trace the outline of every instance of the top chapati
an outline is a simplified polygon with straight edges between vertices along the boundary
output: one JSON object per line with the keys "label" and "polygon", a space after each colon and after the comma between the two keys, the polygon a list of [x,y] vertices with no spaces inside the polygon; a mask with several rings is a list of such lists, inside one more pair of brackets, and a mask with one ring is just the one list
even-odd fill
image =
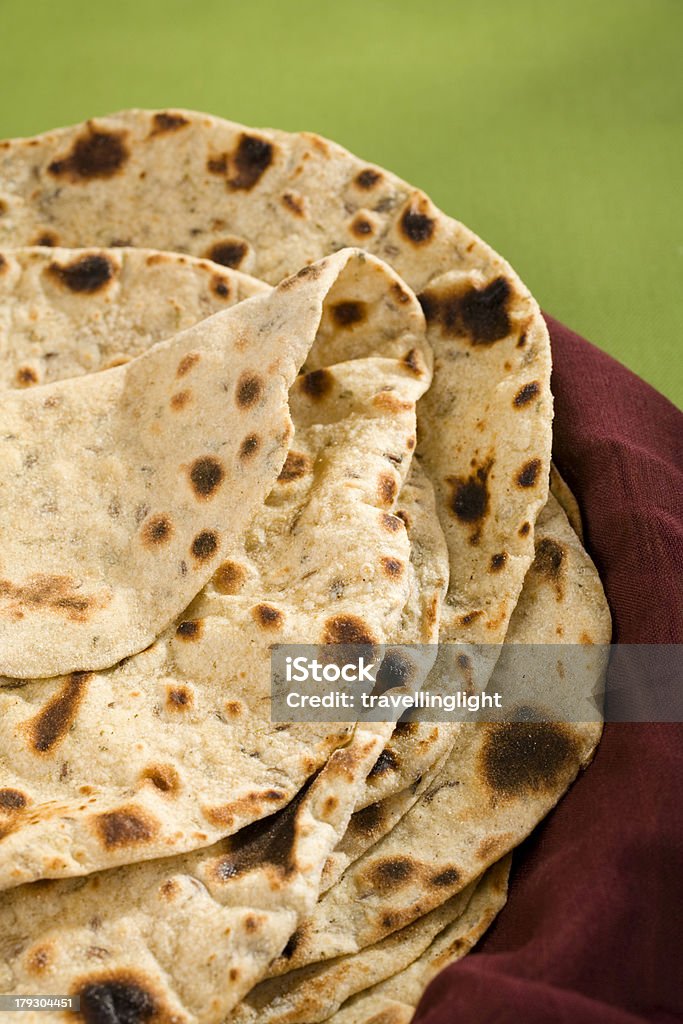
{"label": "top chapati", "polygon": [[[419,449],[433,483],[452,567],[441,639],[499,643],[502,639],[533,555],[533,524],[546,499],[551,440],[550,348],[547,331],[536,302],[508,264],[467,228],[438,210],[425,195],[387,171],[363,162],[339,146],[312,134],[250,129],[212,116],[180,110],[151,111],[131,110],[39,136],[0,142],[0,244],[132,245],[192,253],[253,274],[273,284],[300,267],[351,243],[385,259],[421,297],[435,359],[434,381],[420,408]],[[363,306],[349,306],[345,315],[351,332],[363,323]]]}
{"label": "top chapati", "polygon": [[[352,727],[319,722],[280,727],[270,720],[270,648],[273,643],[345,642],[380,643],[404,635],[410,643],[423,639],[422,617],[436,630],[445,574],[439,539],[426,529],[420,551],[430,570],[413,565],[408,530],[393,513],[415,446],[416,402],[430,381],[423,317],[414,295],[407,302],[394,299],[395,275],[384,263],[355,250],[344,250],[284,282],[272,295],[303,311],[296,324],[282,316],[280,328],[336,351],[334,312],[342,301],[364,302],[369,316],[364,354],[297,379],[290,395],[297,440],[273,489],[244,530],[226,539],[226,558],[211,581],[153,645],[109,670],[46,680],[0,682],[0,888],[44,877],[66,876],[206,845],[287,803],[336,746],[348,740]],[[423,519],[435,520],[433,502],[426,491]],[[76,382],[101,380],[108,373],[76,378]],[[424,597],[429,606],[423,616],[414,614]],[[245,310],[261,300],[257,297],[235,308]],[[36,396],[59,385],[33,389]],[[264,331],[260,358],[269,340]]]}

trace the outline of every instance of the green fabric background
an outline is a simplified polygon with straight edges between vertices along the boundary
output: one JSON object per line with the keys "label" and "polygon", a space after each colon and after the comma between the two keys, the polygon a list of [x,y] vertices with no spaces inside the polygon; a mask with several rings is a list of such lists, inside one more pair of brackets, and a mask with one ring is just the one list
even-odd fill
{"label": "green fabric background", "polygon": [[341,0],[196,0],[48,0],[0,0],[0,136],[25,135],[129,106],[187,106],[255,125],[317,130],[422,187],[444,209],[468,224],[510,260],[546,309],[626,363],[679,404],[683,404],[683,189],[681,185],[683,162],[683,3],[679,0]]}

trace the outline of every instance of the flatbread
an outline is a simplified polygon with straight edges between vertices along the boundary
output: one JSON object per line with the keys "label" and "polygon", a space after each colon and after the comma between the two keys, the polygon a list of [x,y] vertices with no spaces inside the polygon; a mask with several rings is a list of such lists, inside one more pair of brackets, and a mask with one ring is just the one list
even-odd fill
{"label": "flatbread", "polygon": [[325,296],[350,259],[343,254],[319,265],[293,286],[265,293],[205,320],[146,351],[128,363],[99,373],[56,381],[39,388],[6,390],[0,409],[0,461],[5,466],[0,521],[4,540],[0,575],[0,674],[24,678],[106,668],[148,646],[204,585],[223,559],[230,538],[240,534],[274,483],[284,463],[292,432],[287,393],[317,333]]}
{"label": "flatbread", "polygon": [[105,369],[127,362],[157,343],[253,295],[270,291],[266,284],[239,272],[181,254],[131,249],[99,249],[21,248],[0,252],[3,269],[0,275],[0,389],[31,387]]}
{"label": "flatbread", "polygon": [[[334,751],[319,775],[279,812],[202,851],[101,872],[90,877],[22,886],[0,895],[0,990],[19,994],[35,990],[80,994],[86,1016],[108,1011],[126,1019],[147,1013],[164,1021],[173,1015],[178,1024],[222,1020],[263,974],[272,958],[282,950],[300,918],[310,913],[320,888],[322,867],[344,833],[360,791],[392,728],[379,722],[358,728],[347,746]],[[434,506],[424,481],[409,479],[400,501],[412,509],[410,536],[414,551],[427,551],[434,536]],[[417,633],[430,629],[432,601],[417,601],[427,618]],[[183,942],[183,956],[176,954],[179,935]],[[29,1024],[41,1024],[36,1015],[28,1015]]]}
{"label": "flatbread", "polygon": [[561,505],[573,529],[583,544],[584,534],[580,508],[574,495],[554,463],[552,463],[550,473],[550,489],[557,502]]}
{"label": "flatbread", "polygon": [[[359,785],[379,752],[389,726],[377,723],[357,730],[348,746],[334,752],[317,778],[282,811],[203,851],[123,867],[91,876],[19,887],[0,896],[0,991],[17,995],[36,992],[79,995],[85,1020],[107,1019],[172,1021],[176,1024],[202,1024],[222,1020],[262,975],[269,962],[284,945],[300,917],[309,911],[316,897],[323,862],[344,830]],[[40,1024],[45,1012],[25,1011],[27,1024]]]}
{"label": "flatbread", "polygon": [[445,967],[465,956],[479,940],[505,904],[510,863],[509,855],[489,869],[477,884],[473,894],[464,911],[447,925],[422,954],[406,967],[365,991],[359,993],[350,999],[328,1019],[331,1024],[408,1024],[428,983]]}
{"label": "flatbread", "polygon": [[231,1024],[316,1024],[327,1019],[348,999],[357,993],[378,983],[410,964],[428,947],[431,941],[447,923],[463,914],[476,886],[472,883],[446,903],[407,928],[394,933],[375,945],[367,948],[358,954],[338,957],[321,965],[311,965],[289,973],[282,978],[272,978],[260,983],[233,1012],[230,1018]]}
{"label": "flatbread", "polygon": [[[299,267],[352,243],[386,259],[420,297],[427,316],[429,339],[435,354],[435,380],[420,409],[420,450],[433,485],[450,555],[451,575],[443,625],[443,639],[500,644],[532,558],[534,520],[546,500],[551,438],[550,351],[548,333],[537,305],[510,266],[466,227],[437,210],[425,195],[385,170],[367,164],[339,146],[314,134],[252,129],[203,114],[179,110],[149,111],[131,110],[39,136],[0,143],[0,244],[27,244],[46,239],[60,245],[130,245],[171,249],[207,257],[253,274],[273,284]],[[346,307],[350,334],[363,323],[363,308]],[[481,666],[482,685],[496,658],[492,647],[490,664]]]}
{"label": "flatbread", "polygon": [[[459,727],[459,723],[406,721],[399,723],[367,779],[346,832],[325,866],[322,892],[332,887],[350,864],[388,833],[429,787],[455,743]],[[553,495],[562,507],[579,539],[583,539],[580,513],[575,498],[554,465],[551,465],[550,485]],[[453,669],[461,676],[463,689],[471,688],[473,673],[466,659],[456,658]],[[510,660],[508,656],[506,679],[509,688],[519,684],[519,672],[514,680],[510,679]],[[545,679],[538,688],[540,700],[548,684]],[[563,632],[563,624],[557,621],[555,638],[559,627]],[[515,642],[513,633],[508,636],[508,642]],[[495,680],[499,686],[501,678],[499,673]],[[571,704],[576,707],[576,694]],[[527,666],[522,662],[521,671]],[[596,617],[602,617],[599,609]],[[555,702],[559,695],[554,693]]]}
{"label": "flatbread", "polygon": [[[447,763],[432,785],[389,833],[351,865],[337,884],[321,897],[311,918],[298,927],[285,955],[272,965],[271,974],[285,974],[300,967],[359,952],[424,915],[461,890],[491,864],[516,846],[555,804],[581,768],[589,762],[602,730],[599,722],[557,723],[533,719],[533,707],[527,707],[528,722],[460,723]],[[597,572],[552,495],[537,525],[536,556],[511,621],[509,633],[490,684],[495,691],[527,644],[569,643],[594,645],[593,678],[601,679],[606,667],[611,620]],[[563,675],[562,665],[554,670]]]}
{"label": "flatbread", "polygon": [[438,722],[417,722],[405,721],[399,723],[373,771],[369,776],[359,799],[357,811],[383,801],[400,792],[417,784],[433,766],[453,745],[458,723]]}
{"label": "flatbread", "polygon": [[[275,642],[380,642],[408,634],[415,641],[424,639],[424,627],[414,614],[424,595],[436,624],[447,571],[445,552],[431,526],[415,550],[423,552],[421,567],[410,564],[410,540],[404,522],[393,514],[414,446],[416,401],[430,380],[421,311],[413,298],[383,333],[375,323],[378,350],[399,342],[414,355],[413,365],[380,354],[337,364],[324,372],[299,376],[291,391],[296,437],[278,482],[242,538],[234,538],[217,573],[182,616],[151,647],[110,671],[19,683],[8,678],[0,688],[0,888],[48,877],[62,877],[205,846],[288,803],[305,782],[350,735],[353,723],[273,724],[270,719],[270,645]],[[334,299],[336,280],[347,290],[344,274],[364,267],[375,291],[377,316],[390,309],[395,276],[375,260],[346,251],[279,288],[284,296],[313,279],[320,290],[316,305],[319,322]],[[423,485],[420,501],[426,521],[435,519],[433,500]]]}
{"label": "flatbread", "polygon": [[[386,258],[420,295],[435,356],[435,380],[419,411],[418,451],[436,492],[440,519],[447,538],[451,573],[446,605],[441,614],[441,639],[497,644],[502,641],[534,554],[534,523],[547,495],[551,415],[549,342],[538,307],[508,265],[465,228],[436,210],[425,196],[388,173],[368,165],[317,136],[255,131],[187,111],[132,111],[30,140],[14,140],[0,149],[0,194],[5,210],[0,229],[13,243],[35,241],[39,232],[52,231],[51,242],[96,245],[124,242],[181,249],[255,272],[273,284],[302,264],[336,250],[348,239]],[[535,722],[511,744],[526,755],[487,775],[483,768],[510,751],[511,737],[495,728],[414,735],[423,746],[425,772],[437,762],[439,743],[455,745],[441,777],[382,841],[354,862],[288,944],[295,951],[275,964],[276,972],[377,944],[463,890],[499,854],[514,845],[553,804],[597,741],[594,732],[562,734],[551,729],[550,746],[566,751],[542,786],[528,752],[540,743]],[[556,597],[561,606],[551,625],[564,628],[568,606],[589,637],[604,628],[604,610],[596,597],[592,620],[571,575],[580,557],[560,533],[561,558],[529,575],[532,586],[548,588],[539,605]],[[365,308],[340,294],[347,331],[330,347],[316,343],[307,359],[307,373],[323,374],[334,360],[355,358],[354,343],[364,344]],[[452,836],[450,770],[462,755],[463,808],[463,849],[456,847],[459,863],[444,862],[443,835]],[[392,800],[412,769],[372,771],[386,780],[378,794]],[[473,662],[471,685],[483,687],[500,651],[493,645],[489,658]],[[371,857],[410,861],[410,869],[383,872]],[[354,807],[377,800],[363,783],[354,791]],[[334,914],[314,921],[326,899]],[[596,589],[590,568],[585,566],[583,585]],[[385,749],[374,765],[390,763]],[[432,804],[435,808],[421,818],[417,811]],[[407,884],[394,885],[396,874],[407,877]],[[213,600],[209,587],[200,600]]]}
{"label": "flatbread", "polygon": [[[391,831],[412,806],[420,800],[427,791],[431,789],[442,769],[453,745],[455,734],[453,729],[450,745],[432,765],[412,785],[392,793],[381,800],[358,809],[362,801],[358,800],[346,831],[325,864],[321,885],[321,893],[328,891],[337,883],[349,866]],[[393,736],[391,743],[387,745],[370,772],[369,777],[376,771],[377,765],[381,765],[386,756],[386,750],[396,746]],[[365,789],[369,783],[366,778]]]}

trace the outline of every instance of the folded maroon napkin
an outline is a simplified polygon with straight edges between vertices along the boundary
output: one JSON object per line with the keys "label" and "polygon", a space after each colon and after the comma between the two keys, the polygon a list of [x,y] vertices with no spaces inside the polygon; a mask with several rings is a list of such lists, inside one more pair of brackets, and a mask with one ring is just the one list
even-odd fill
{"label": "folded maroon napkin", "polygon": [[[439,975],[427,989],[414,1019],[421,1024],[546,1024],[638,1024],[645,1021],[666,1024],[683,1021],[683,727],[679,723],[608,723],[592,765],[514,856],[508,904],[475,952]],[[583,513],[586,545],[600,572],[613,615],[615,644],[683,644],[683,415],[661,395],[614,360],[548,316],[553,351],[555,410],[555,462],[579,501]],[[657,678],[649,678],[642,685],[657,686]]]}

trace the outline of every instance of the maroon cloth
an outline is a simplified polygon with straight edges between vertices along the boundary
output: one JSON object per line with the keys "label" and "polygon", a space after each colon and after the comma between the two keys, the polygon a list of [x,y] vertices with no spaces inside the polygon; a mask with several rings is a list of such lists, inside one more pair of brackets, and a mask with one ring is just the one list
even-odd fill
{"label": "maroon cloth", "polygon": [[[608,724],[592,765],[550,815],[514,855],[509,902],[473,955],[443,971],[426,990],[415,1019],[422,1024],[541,1024],[638,1024],[646,1021],[669,1024],[683,1020],[683,727],[677,724]],[[580,502],[586,531],[586,544],[601,573],[614,619],[614,640],[623,643],[683,643],[683,416],[672,404],[628,370],[551,318],[547,318],[552,340],[556,463]]]}

